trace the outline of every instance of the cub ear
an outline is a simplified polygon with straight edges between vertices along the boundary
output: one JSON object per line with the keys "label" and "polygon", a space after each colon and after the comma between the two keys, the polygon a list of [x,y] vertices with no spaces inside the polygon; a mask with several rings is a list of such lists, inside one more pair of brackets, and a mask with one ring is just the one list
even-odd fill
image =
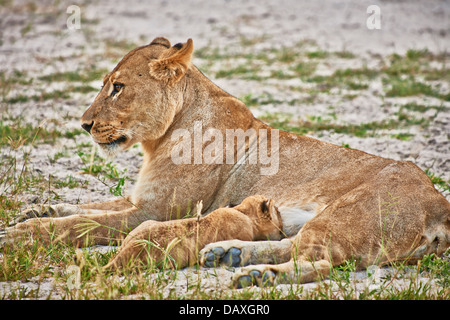
{"label": "cub ear", "polygon": [[269,219],[271,218],[270,211],[270,200],[266,200],[268,201],[263,201],[261,204],[261,211],[263,215],[264,218]]}
{"label": "cub ear", "polygon": [[150,75],[156,79],[166,81],[170,84],[175,83],[182,78],[189,68],[191,63],[192,56],[193,50],[193,43],[192,39],[188,39],[187,43],[181,44],[177,44],[162,54],[162,55],[159,59],[151,61],[149,64],[150,71]]}

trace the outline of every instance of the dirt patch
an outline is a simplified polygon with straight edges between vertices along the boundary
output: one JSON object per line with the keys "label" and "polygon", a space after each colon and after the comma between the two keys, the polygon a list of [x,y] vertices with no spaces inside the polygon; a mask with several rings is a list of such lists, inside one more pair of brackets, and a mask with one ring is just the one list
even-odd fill
{"label": "dirt patch", "polygon": [[[223,89],[244,101],[255,115],[282,129],[298,131],[322,140],[398,160],[412,161],[428,173],[444,196],[450,201],[450,117],[448,56],[450,4],[446,1],[381,1],[378,6],[381,12],[380,30],[367,28],[369,1],[246,1],[164,1],[147,3],[132,0],[111,5],[110,1],[99,0],[94,2],[80,1],[76,3],[81,12],[80,29],[69,30],[67,8],[74,3],[62,1],[55,6],[51,0],[32,4],[27,1],[5,1],[0,7],[0,101],[2,138],[0,146],[1,172],[5,176],[12,175],[11,168],[26,168],[32,179],[20,193],[12,193],[11,180],[1,180],[0,195],[13,199],[23,208],[33,203],[85,203],[109,199],[121,179],[125,181],[124,194],[132,188],[142,160],[142,154],[138,146],[121,154],[113,162],[96,156],[90,138],[80,130],[79,119],[100,88],[103,75],[116,64],[123,55],[136,46],[146,44],[158,36],[166,36],[174,44],[192,37],[196,49],[194,63],[211,79]],[[20,286],[29,286],[29,290],[39,292],[36,298],[45,298],[54,284],[51,279],[27,282],[1,284],[0,296],[4,296],[4,290],[20,291]],[[213,291],[222,286],[226,288],[233,271],[222,270],[214,277],[205,286]],[[167,286],[167,292],[183,292],[188,275],[182,272],[184,278]],[[52,298],[60,297],[55,289]],[[40,290],[34,287],[38,281]]]}

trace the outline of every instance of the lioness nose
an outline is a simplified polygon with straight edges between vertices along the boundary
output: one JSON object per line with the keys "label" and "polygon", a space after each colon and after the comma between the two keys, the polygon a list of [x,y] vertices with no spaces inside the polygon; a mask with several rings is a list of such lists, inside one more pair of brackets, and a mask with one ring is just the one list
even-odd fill
{"label": "lioness nose", "polygon": [[84,123],[81,125],[84,130],[86,130],[89,134],[91,130],[91,129],[93,126],[94,122],[89,123],[91,124]]}

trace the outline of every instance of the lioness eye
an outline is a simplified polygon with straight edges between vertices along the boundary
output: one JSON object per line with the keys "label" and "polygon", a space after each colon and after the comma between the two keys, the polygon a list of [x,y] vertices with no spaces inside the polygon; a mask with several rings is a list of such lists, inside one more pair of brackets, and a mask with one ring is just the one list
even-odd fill
{"label": "lioness eye", "polygon": [[123,88],[123,84],[113,84],[113,91],[111,92],[111,96],[113,96],[117,93]]}

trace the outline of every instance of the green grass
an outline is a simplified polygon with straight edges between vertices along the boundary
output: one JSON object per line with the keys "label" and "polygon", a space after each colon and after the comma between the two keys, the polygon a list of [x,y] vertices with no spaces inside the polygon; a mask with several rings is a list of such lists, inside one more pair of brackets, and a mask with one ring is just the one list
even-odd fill
{"label": "green grass", "polygon": [[266,93],[259,96],[254,96],[256,95],[250,94],[246,95],[240,98],[241,101],[245,103],[247,107],[266,105],[272,104],[276,105],[279,104],[286,103],[290,105],[294,105],[297,101],[296,99],[287,101],[274,98],[272,94]]}
{"label": "green grass", "polygon": [[[357,56],[346,50],[338,52],[329,52],[318,48],[316,44],[304,42],[290,47],[285,46],[264,51],[250,52],[246,49],[254,47],[247,44],[242,52],[232,53],[214,48],[202,48],[199,53],[200,58],[207,61],[207,71],[217,62],[223,63],[225,61],[233,67],[221,68],[215,72],[215,78],[237,78],[262,82],[269,79],[279,79],[282,86],[282,81],[299,78],[304,82],[316,84],[315,91],[332,95],[330,89],[338,89],[338,94],[344,89],[355,91],[370,90],[369,83],[373,81],[381,80],[383,84],[383,94],[389,98],[398,97],[427,96],[437,98],[443,101],[450,101],[450,93],[440,89],[441,83],[429,83],[429,81],[450,81],[450,73],[445,63],[448,58],[448,54],[434,54],[426,50],[408,50],[405,55],[393,54],[384,59],[377,57],[380,61],[379,67],[365,67],[337,69],[332,75],[319,75],[315,73],[320,65],[332,63],[332,59],[353,59]],[[239,60],[238,64],[233,65],[234,60]],[[442,67],[436,67],[437,62]]]}
{"label": "green grass", "polygon": [[65,178],[60,180],[52,181],[55,188],[59,189],[62,188],[66,187],[70,189],[79,188],[85,188],[89,185],[89,181],[84,181],[82,182],[70,175]]}
{"label": "green grass", "polygon": [[395,78],[384,78],[383,81],[386,87],[386,97],[403,97],[419,95],[423,95],[437,98],[446,101],[450,101],[450,93],[440,93],[438,89],[433,87],[431,84],[427,84],[410,78],[403,79],[394,77]]}
{"label": "green grass", "polygon": [[91,69],[89,70],[81,70],[61,72],[54,73],[39,77],[38,79],[47,82],[89,82],[97,80],[101,80],[102,78],[109,70],[105,69]]}
{"label": "green grass", "polygon": [[[327,278],[320,282],[312,289],[293,283],[284,287],[288,291],[272,286],[256,290],[252,288],[233,290],[219,284],[220,276],[215,269],[208,269],[208,275],[202,274],[212,281],[213,292],[210,285],[197,278],[198,271],[195,267],[188,271],[189,277],[184,283],[177,282],[187,272],[167,269],[150,264],[144,272],[136,272],[132,266],[126,267],[119,272],[105,273],[102,269],[115,254],[116,250],[103,253],[89,250],[78,250],[71,245],[65,245],[55,242],[44,246],[35,240],[30,242],[19,241],[13,246],[7,245],[0,248],[0,281],[24,283],[28,281],[39,284],[37,289],[29,290],[19,288],[6,291],[0,299],[34,299],[38,298],[77,299],[126,299],[130,298],[161,299],[244,300],[317,299],[357,299],[361,300],[398,299],[450,299],[449,278],[450,262],[445,257],[425,256],[418,267],[420,274],[434,281],[440,286],[437,292],[427,283],[423,284],[417,280],[418,275],[408,271],[404,265],[396,263],[393,276],[381,278],[376,287],[356,288],[364,283],[353,279],[356,268],[356,262],[351,260],[340,266],[334,267]],[[44,197],[49,188],[54,192],[63,187],[74,188],[84,187],[84,184],[69,176],[64,180],[47,179],[30,171],[27,164],[19,165],[17,159],[13,155],[0,163],[0,190],[5,190],[0,195],[0,220],[4,225],[12,221],[13,217],[20,212],[22,193],[31,191]],[[94,162],[104,162],[97,175],[118,181],[124,178],[124,172],[120,172],[94,155]],[[74,283],[74,274],[71,270],[80,270],[79,289],[71,287]],[[52,279],[52,288],[49,293],[40,288],[48,279]],[[406,287],[400,288],[391,283],[398,280],[405,280]],[[309,117],[315,123],[327,122],[319,117]],[[91,158],[89,154],[80,154],[87,161]],[[178,291],[168,289],[179,287]],[[435,178],[435,183],[441,183]]]}
{"label": "green grass", "polygon": [[30,101],[40,102],[49,100],[64,99],[68,99],[70,96],[69,92],[65,90],[55,90],[50,92],[44,91],[40,94],[32,95],[33,96],[24,95],[20,94],[14,97],[6,99],[3,101],[9,104],[24,103]]}
{"label": "green grass", "polygon": [[[351,135],[359,137],[371,137],[375,136],[384,130],[390,130],[402,128],[407,128],[415,125],[425,127],[429,124],[429,120],[422,118],[415,118],[400,111],[397,114],[397,119],[391,119],[379,122],[375,121],[356,125],[352,124],[344,125],[337,124],[332,122],[331,119],[322,119],[322,117],[309,117],[309,119],[296,121],[292,121],[290,115],[286,114],[268,114],[259,118],[270,125],[278,129],[302,135],[306,134],[319,133],[322,131],[329,131],[337,133]],[[402,140],[412,137],[406,133],[394,135],[393,137]]]}
{"label": "green grass", "polygon": [[401,106],[402,108],[407,110],[416,112],[421,113],[423,113],[431,109],[434,109],[439,112],[444,110],[449,109],[442,105],[436,106],[438,105],[427,105],[419,104],[415,102],[410,102],[412,103],[407,103]]}
{"label": "green grass", "polygon": [[[369,84],[375,80],[383,83],[382,98],[411,97],[434,97],[443,102],[414,102],[386,105],[398,108],[391,111],[388,120],[363,123],[357,125],[337,124],[335,113],[306,117],[299,121],[293,121],[290,115],[279,113],[269,114],[261,118],[277,128],[301,134],[319,134],[324,130],[363,138],[384,135],[393,139],[408,140],[414,137],[407,129],[412,127],[427,128],[432,120],[421,115],[433,109],[436,117],[447,108],[444,101],[449,101],[449,95],[439,87],[439,82],[450,80],[447,65],[448,54],[435,55],[425,50],[409,50],[403,55],[391,55],[379,65],[344,67],[326,76],[316,73],[337,59],[354,59],[357,55],[346,50],[332,52],[321,49],[312,41],[273,49],[254,51],[255,45],[268,40],[264,37],[242,38],[238,40],[242,49],[234,52],[212,47],[197,49],[194,57],[201,60],[206,69],[215,70],[207,76],[226,79],[241,79],[258,82],[274,80],[274,86],[294,92],[298,90],[309,95],[305,98],[284,98],[266,93],[245,95],[240,99],[250,107],[269,105],[276,107],[283,104],[297,107],[342,96],[346,102],[371,91]],[[196,268],[190,271],[194,276],[183,284],[182,294],[172,289],[184,271],[175,271],[150,265],[146,272],[139,273],[127,268],[120,273],[105,274],[101,268],[111,259],[115,252],[102,253],[88,250],[78,250],[72,246],[55,243],[43,246],[34,241],[27,243],[18,241],[14,246],[0,247],[0,281],[33,281],[40,284],[49,279],[54,279],[55,285],[49,297],[68,299],[125,299],[130,298],[163,299],[252,299],[256,300],[285,299],[446,299],[450,299],[450,265],[447,257],[425,256],[417,266],[408,267],[399,263],[394,265],[394,273],[381,279],[377,286],[359,290],[353,277],[357,265],[353,260],[333,268],[328,277],[311,289],[295,284],[285,285],[285,293],[275,286],[256,290],[252,288],[233,290],[214,284],[212,289],[196,278]],[[69,188],[71,192],[90,187],[82,174],[59,179],[29,168],[28,157],[40,144],[57,145],[63,138],[75,140],[84,133],[81,129],[65,130],[53,120],[41,127],[27,123],[22,119],[3,116],[0,122],[0,145],[2,152],[0,163],[0,227],[9,224],[32,200],[41,203],[61,202],[61,188]],[[87,68],[32,77],[24,71],[0,72],[0,108],[11,109],[23,103],[69,99],[72,93],[86,94],[98,91],[89,82],[101,80],[107,69]],[[97,178],[111,195],[121,196],[128,178],[126,170],[121,170],[92,151],[91,145],[79,145],[76,149],[64,149],[42,160],[54,164],[61,159],[78,155],[83,163],[78,170]],[[108,59],[118,59],[137,45],[128,41],[109,40],[105,54]],[[16,289],[5,293],[0,299],[33,299],[42,294],[39,290]],[[440,191],[450,191],[450,182],[426,169],[427,174]],[[80,269],[80,289],[69,289],[71,273],[67,270],[74,266]],[[410,271],[417,270],[440,286],[437,293],[433,291],[430,284],[418,282],[418,273]],[[53,82],[66,83],[65,90],[47,91],[44,87]],[[295,88],[289,83],[293,79],[300,79],[306,85]],[[217,270],[209,270],[209,277],[219,281],[221,276]],[[403,288],[393,285],[399,279],[404,279],[408,285]],[[26,91],[32,84],[38,94],[26,95]],[[23,29],[25,35],[33,30],[26,24]],[[15,96],[9,96],[12,89],[20,92]],[[351,66],[352,61],[342,61]],[[352,91],[342,94],[343,89]]]}
{"label": "green grass", "polygon": [[33,78],[29,78],[25,72],[15,69],[11,72],[7,74],[5,71],[0,71],[0,86],[3,87],[10,85],[18,84],[21,85],[29,85],[33,83]]}
{"label": "green grass", "polygon": [[442,191],[446,191],[450,192],[450,181],[448,181],[439,176],[437,176],[428,169],[426,169],[425,172],[428,175],[435,186]]}
{"label": "green grass", "polygon": [[[115,254],[116,250],[104,252],[85,250],[76,250],[73,246],[58,244],[41,245],[34,241],[26,244],[20,243],[14,246],[5,246],[1,249],[3,255],[0,261],[0,281],[35,281],[39,283],[48,278],[53,278],[53,288],[48,296],[43,296],[39,291],[13,290],[0,297],[4,299],[33,299],[37,297],[65,299],[123,299],[132,298],[157,300],[162,299],[219,300],[296,300],[300,299],[331,300],[339,299],[350,300],[421,300],[425,299],[438,300],[450,300],[450,286],[449,280],[450,263],[447,259],[430,255],[424,257],[417,266],[410,267],[396,262],[386,275],[372,279],[367,277],[358,281],[354,277],[357,270],[355,261],[350,260],[342,265],[334,267],[324,281],[318,282],[315,288],[306,289],[304,286],[293,283],[285,285],[285,291],[272,286],[256,290],[249,288],[234,290],[219,285],[220,277],[215,269],[209,269],[202,272],[203,276],[209,278],[212,283],[214,290],[199,277],[196,266],[189,271],[181,271],[166,269],[150,264],[144,272],[136,272],[132,266],[126,267],[119,273],[105,273],[102,269]],[[428,283],[419,282],[419,276],[429,277]],[[176,281],[185,277],[180,274],[188,272],[185,282]],[[440,287],[432,289],[431,280],[435,281]],[[403,280],[403,288],[395,283]],[[166,289],[178,287],[179,291]],[[77,270],[80,277],[75,278]]]}
{"label": "green grass", "polygon": [[359,79],[370,80],[374,79],[381,74],[378,70],[368,68],[365,66],[361,68],[352,68],[340,69],[336,70],[333,74],[333,77],[340,79],[351,78],[355,78]]}
{"label": "green grass", "polygon": [[36,143],[37,144],[54,144],[58,139],[63,137],[72,139],[81,134],[86,134],[82,129],[74,129],[70,131],[62,132],[56,128],[50,129],[48,127],[48,123],[44,122],[39,126],[35,126],[29,123],[24,123],[20,117],[11,121],[6,121],[0,120],[0,146],[18,146]]}
{"label": "green grass", "polygon": [[82,85],[78,86],[69,86],[63,90],[56,90],[48,92],[44,91],[39,94],[31,95],[32,96],[19,94],[19,95],[9,98],[5,98],[4,100],[7,104],[11,104],[24,103],[31,101],[37,102],[41,102],[51,100],[69,99],[71,96],[70,94],[74,92],[84,93],[97,92],[99,91],[99,88],[95,88],[91,86],[87,85]]}
{"label": "green grass", "polygon": [[0,160],[0,229],[4,226],[9,224],[20,211],[21,206],[24,205],[23,194],[30,192],[40,196],[47,188],[47,184],[44,177],[36,172],[31,172],[28,168],[27,164],[29,152],[22,155],[23,161],[17,159],[17,155],[13,152],[9,155],[3,156]]}
{"label": "green grass", "polygon": [[2,121],[0,121],[0,146],[10,145],[14,143],[29,144],[33,143],[35,141],[38,143],[54,144],[56,140],[62,136],[61,132],[55,129],[51,130],[46,129],[45,127],[37,128],[30,124],[22,124],[20,121],[10,125],[6,124]]}
{"label": "green grass", "polygon": [[311,76],[315,71],[317,67],[317,64],[313,62],[300,62],[292,66],[291,70],[299,77],[302,78],[309,76]]}
{"label": "green grass", "polygon": [[349,68],[336,70],[332,75],[328,76],[309,74],[304,74],[303,81],[309,82],[316,83],[318,89],[322,92],[328,92],[332,88],[336,88],[352,90],[365,90],[369,88],[368,82],[372,80],[378,76],[379,72],[375,70],[364,67],[360,68],[351,69]]}
{"label": "green grass", "polygon": [[330,54],[326,51],[320,50],[316,50],[318,51],[311,51],[306,53],[306,55],[308,58],[315,59],[313,58],[322,59],[327,58],[329,55]]}
{"label": "green grass", "polygon": [[[404,75],[411,76],[421,76],[425,77],[425,80],[441,80],[450,81],[450,76],[445,63],[448,58],[448,54],[435,55],[426,50],[408,50],[405,56],[394,54],[389,57],[389,64],[383,67],[381,71],[390,76],[400,76]],[[441,63],[441,68],[430,67],[430,62],[434,62],[432,61]]]}
{"label": "green grass", "polygon": [[133,179],[126,175],[127,169],[119,170],[115,164],[110,161],[107,161],[96,153],[95,147],[90,153],[85,153],[81,151],[77,153],[84,165],[80,170],[86,174],[96,176],[99,181],[103,184],[108,187],[111,194],[115,196],[124,196],[123,192],[124,190],[125,182]]}
{"label": "green grass", "polygon": [[245,64],[241,64],[231,68],[219,70],[215,75],[217,79],[224,78],[230,78],[236,76],[238,76],[244,79],[253,80],[259,80],[260,78],[257,74],[257,68],[254,67],[250,65]]}
{"label": "green grass", "polygon": [[346,59],[353,59],[357,56],[351,52],[347,50],[341,50],[343,51],[337,51],[333,54],[339,58]]}

